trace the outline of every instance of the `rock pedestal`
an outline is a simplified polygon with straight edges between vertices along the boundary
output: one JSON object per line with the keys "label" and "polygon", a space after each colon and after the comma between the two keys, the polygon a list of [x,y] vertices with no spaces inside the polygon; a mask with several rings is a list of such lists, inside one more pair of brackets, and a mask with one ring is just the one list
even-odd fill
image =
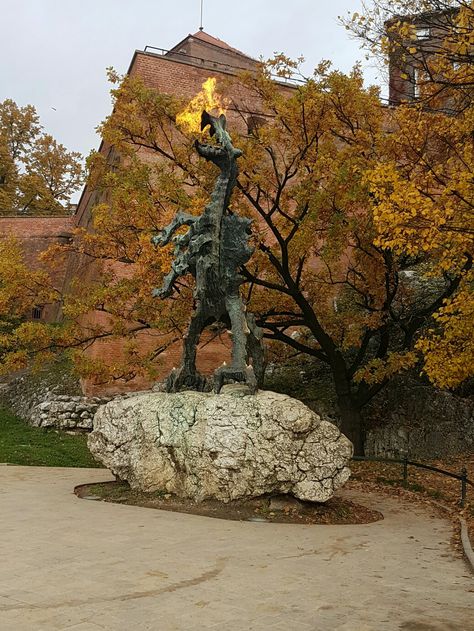
{"label": "rock pedestal", "polygon": [[132,487],[146,492],[160,490],[198,501],[211,498],[226,501],[255,497],[268,493],[290,493],[302,500],[325,502],[351,476],[347,464],[352,455],[352,443],[332,424],[323,420],[301,402],[285,395],[262,390],[251,396],[244,385],[224,386],[219,395],[192,391],[175,393],[142,393],[125,399],[112,401],[100,407],[94,418],[94,429],[87,442],[94,456],[121,479],[127,480]]}

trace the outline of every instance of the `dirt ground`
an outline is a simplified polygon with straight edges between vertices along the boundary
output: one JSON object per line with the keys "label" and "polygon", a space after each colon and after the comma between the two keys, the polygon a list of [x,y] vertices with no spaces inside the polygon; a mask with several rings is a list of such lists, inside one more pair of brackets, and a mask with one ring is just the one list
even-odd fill
{"label": "dirt ground", "polygon": [[341,497],[333,497],[327,503],[302,502],[288,495],[263,496],[253,499],[225,503],[214,500],[207,500],[197,503],[179,498],[171,494],[162,492],[144,493],[134,490],[125,482],[108,482],[108,483],[81,485],[75,489],[75,494],[82,498],[97,500],[198,515],[240,521],[263,521],[273,523],[312,524],[363,524],[373,522],[384,518],[381,513]]}
{"label": "dirt ground", "polygon": [[[77,488],[77,495],[83,497],[88,495],[105,501],[215,517],[220,519],[264,521],[279,523],[292,523],[311,524],[315,523],[346,524],[370,523],[382,518],[380,514],[341,497],[335,497],[325,504],[305,503],[288,496],[262,497],[250,501],[225,504],[209,501],[198,504],[187,502],[164,493],[146,494],[131,490],[127,483],[117,483],[102,485],[88,485]],[[351,462],[352,475],[345,489],[373,491],[400,497],[404,500],[439,510],[439,503],[451,509],[454,531],[453,544],[461,550],[458,515],[464,517],[468,525],[470,540],[474,543],[474,486],[467,484],[467,494],[464,507],[460,507],[461,485],[459,480],[411,466],[408,467],[408,485],[403,487],[403,466],[398,464],[371,462]],[[425,463],[458,474],[465,466],[469,481],[474,481],[474,451],[441,460],[435,460]]]}

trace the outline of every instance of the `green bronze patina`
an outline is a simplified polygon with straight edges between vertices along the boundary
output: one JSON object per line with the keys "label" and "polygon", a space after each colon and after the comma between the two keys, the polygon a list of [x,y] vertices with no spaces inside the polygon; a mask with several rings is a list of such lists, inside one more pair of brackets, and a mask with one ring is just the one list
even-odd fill
{"label": "green bronze patina", "polygon": [[[263,333],[256,325],[254,317],[246,312],[240,293],[240,286],[243,280],[238,269],[249,260],[253,252],[249,242],[251,220],[231,213],[229,209],[230,198],[237,179],[238,171],[237,160],[243,153],[233,146],[230,136],[226,130],[226,119],[224,115],[215,118],[204,110],[201,121],[201,130],[210,125],[210,134],[216,138],[217,144],[202,144],[196,140],[195,147],[200,156],[215,164],[220,170],[210,201],[200,216],[195,216],[179,211],[171,223],[151,240],[156,246],[164,246],[172,240],[175,245],[174,258],[170,272],[165,278],[162,287],[154,290],[153,295],[162,298],[171,296],[177,279],[189,273],[195,278],[195,297],[196,305],[184,342],[182,364],[168,376],[167,390],[174,392],[184,389],[205,390],[208,381],[196,370],[196,352],[201,334],[205,327],[216,322],[221,322],[231,328],[232,350],[232,360],[230,365],[223,365],[214,372],[214,390],[218,393],[225,382],[234,381],[247,383],[253,393],[262,382],[264,369]],[[173,236],[177,229],[186,224],[189,228],[185,235]]]}

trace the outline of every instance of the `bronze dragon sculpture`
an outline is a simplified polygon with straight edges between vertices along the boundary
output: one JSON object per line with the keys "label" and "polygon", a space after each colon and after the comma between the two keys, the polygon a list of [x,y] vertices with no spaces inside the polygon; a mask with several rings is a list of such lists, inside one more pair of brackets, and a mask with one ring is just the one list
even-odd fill
{"label": "bronze dragon sculpture", "polygon": [[[230,198],[238,176],[237,160],[243,153],[235,148],[226,129],[226,118],[223,114],[216,118],[204,110],[201,120],[201,131],[210,126],[210,136],[215,136],[216,144],[205,144],[195,141],[195,147],[199,155],[217,166],[220,172],[209,202],[201,215],[196,216],[180,211],[176,215],[171,223],[151,239],[155,246],[164,246],[172,240],[175,246],[171,270],[164,279],[162,287],[154,290],[153,295],[162,298],[168,297],[174,292],[176,279],[189,273],[195,278],[195,307],[187,333],[184,339],[182,365],[168,376],[167,389],[171,393],[183,389],[206,390],[208,381],[196,370],[196,356],[199,339],[204,328],[215,322],[221,322],[230,327],[232,343],[232,359],[230,365],[223,365],[214,372],[214,391],[219,392],[223,384],[230,381],[245,382],[254,393],[263,380],[264,364],[263,335],[252,314],[247,313],[240,294],[240,286],[243,281],[238,269],[249,260],[253,252],[249,242],[251,220],[231,213],[229,209]],[[188,231],[183,235],[173,236],[177,229],[184,225],[188,226]]]}

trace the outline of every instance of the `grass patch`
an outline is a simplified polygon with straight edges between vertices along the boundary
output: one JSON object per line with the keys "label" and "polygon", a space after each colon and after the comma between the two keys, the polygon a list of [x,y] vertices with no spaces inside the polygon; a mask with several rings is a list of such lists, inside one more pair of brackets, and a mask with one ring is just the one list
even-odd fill
{"label": "grass patch", "polygon": [[72,467],[101,467],[94,459],[87,448],[87,436],[82,434],[70,435],[64,432],[47,429],[31,427],[4,408],[0,408],[0,462],[20,465],[39,466]]}

